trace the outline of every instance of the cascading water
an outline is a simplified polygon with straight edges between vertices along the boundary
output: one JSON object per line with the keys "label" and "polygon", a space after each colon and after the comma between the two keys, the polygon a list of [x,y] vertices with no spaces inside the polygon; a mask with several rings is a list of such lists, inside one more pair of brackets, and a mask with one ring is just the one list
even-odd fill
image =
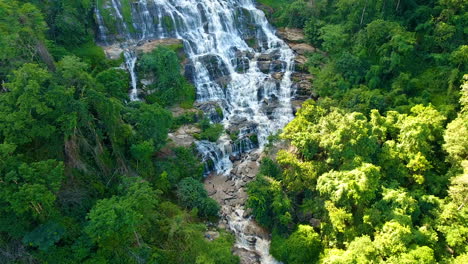
{"label": "cascading water", "polygon": [[[196,145],[204,160],[210,164],[209,168],[219,173],[228,174],[232,167],[229,156],[242,154],[257,147],[262,147],[267,141],[268,136],[275,133],[290,121],[293,116],[291,104],[292,87],[291,78],[294,56],[293,51],[280,39],[275,35],[263,12],[257,9],[250,0],[100,0],[96,9],[96,20],[99,25],[98,41],[105,45],[119,43],[124,51],[127,68],[130,72],[132,81],[131,100],[138,100],[137,87],[137,77],[135,71],[136,55],[134,51],[135,46],[147,40],[170,38],[181,39],[184,43],[184,48],[190,63],[191,80],[196,86],[198,103],[216,102],[223,109],[223,117],[220,121],[225,128],[236,133],[238,139],[234,142],[226,135],[222,136],[218,142],[198,141]],[[230,226],[237,235],[239,244],[245,243],[242,239],[242,226],[247,224],[248,219],[232,215],[226,217],[231,221]],[[267,250],[261,254],[262,263],[274,263]],[[259,240],[258,245],[269,244]],[[256,251],[265,251],[258,247]]]}
{"label": "cascading water", "polygon": [[138,101],[137,78],[136,74],[135,69],[137,58],[135,50],[131,49],[127,49],[125,50],[124,51],[125,65],[130,74],[131,86],[132,88],[129,96],[131,101]]}

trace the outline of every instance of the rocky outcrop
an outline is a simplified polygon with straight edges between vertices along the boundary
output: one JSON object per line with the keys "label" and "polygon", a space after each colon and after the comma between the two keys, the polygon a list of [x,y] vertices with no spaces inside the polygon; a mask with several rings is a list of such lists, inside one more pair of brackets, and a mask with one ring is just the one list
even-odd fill
{"label": "rocky outcrop", "polygon": [[[165,39],[158,39],[141,42],[137,44],[135,50],[139,53],[148,53],[160,46],[178,46],[183,47],[184,43],[181,39],[169,38]],[[124,51],[124,48],[119,44],[115,44],[108,46],[104,46],[102,47],[107,57],[112,60],[117,60],[121,58]]]}
{"label": "rocky outcrop", "polygon": [[[139,53],[149,53],[155,49],[159,46],[178,46],[183,47],[183,42],[181,39],[171,38],[165,39],[160,39],[144,41],[137,44],[135,50]],[[121,58],[124,48],[119,44],[118,43],[111,45],[102,47],[107,57],[112,60],[116,60]]]}
{"label": "rocky outcrop", "polygon": [[[295,91],[292,100],[292,106],[294,114],[299,109],[302,102],[310,98],[317,99],[317,95],[312,86],[313,75],[309,74],[306,66],[307,60],[307,55],[318,52],[323,53],[314,47],[304,42],[306,42],[303,30],[294,28],[281,28],[277,30],[277,35],[285,41],[296,54],[295,61],[295,73],[293,73],[291,77],[294,84]],[[271,76],[275,79],[280,79],[280,75],[274,74]]]}
{"label": "rocky outcrop", "polygon": [[275,60],[273,61],[259,61],[258,60],[257,65],[260,71],[264,72],[262,73],[279,72],[284,71],[284,70],[286,66],[286,62],[279,60]]}
{"label": "rocky outcrop", "polygon": [[305,38],[303,30],[295,28],[291,28],[285,27],[287,28],[279,28],[276,33],[277,33],[278,36],[287,42],[292,43],[301,43],[305,41]]}
{"label": "rocky outcrop", "polygon": [[299,44],[289,44],[292,50],[293,49],[297,54],[301,55],[305,55],[316,52],[316,49],[310,45],[309,44],[301,43]]}
{"label": "rocky outcrop", "polygon": [[120,46],[119,44],[113,44],[115,45],[105,46],[102,47],[107,58],[113,60],[117,60],[121,58],[122,56],[123,50]]}
{"label": "rocky outcrop", "polygon": [[223,114],[222,109],[218,103],[219,102],[215,102],[209,101],[211,102],[200,102],[195,104],[196,108],[202,110],[205,115],[205,116],[209,118],[212,122],[217,123],[221,122],[223,119]]}
{"label": "rocky outcrop", "polygon": [[152,40],[142,43],[136,47],[137,52],[147,53],[151,52],[159,46],[178,46],[183,47],[183,41],[180,39],[170,38],[166,38],[168,39],[160,39]]}
{"label": "rocky outcrop", "polygon": [[303,100],[311,98],[316,98],[316,93],[310,88],[312,88],[312,84],[313,76],[310,74],[297,72],[292,75],[292,79],[294,83],[295,87],[295,91],[294,98],[295,99]]}
{"label": "rocky outcrop", "polygon": [[180,147],[190,147],[196,140],[193,135],[201,132],[199,128],[193,125],[184,125],[179,128],[174,132],[168,133],[168,137],[171,143],[170,144],[171,146]]}
{"label": "rocky outcrop", "polygon": [[277,109],[280,103],[278,99],[278,97],[273,94],[270,98],[267,98],[263,99],[261,107],[261,110],[265,112],[266,115],[270,118],[274,117],[273,116],[274,110]]}

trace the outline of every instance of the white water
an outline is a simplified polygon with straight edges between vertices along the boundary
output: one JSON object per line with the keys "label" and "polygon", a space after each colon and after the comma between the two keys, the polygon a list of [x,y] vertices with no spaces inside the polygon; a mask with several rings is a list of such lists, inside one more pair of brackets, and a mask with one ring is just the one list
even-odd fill
{"label": "white water", "polygon": [[[96,9],[96,18],[99,28],[98,40],[105,45],[120,43],[125,52],[126,66],[131,75],[131,87],[130,98],[138,101],[135,46],[145,40],[168,38],[183,39],[185,51],[193,66],[193,81],[197,90],[197,101],[201,103],[206,102],[216,102],[222,107],[224,119],[220,122],[228,129],[235,127],[239,132],[239,141],[234,145],[226,134],[216,143],[205,141],[197,142],[197,148],[205,160],[213,164],[212,169],[219,173],[229,173],[232,166],[229,156],[244,153],[256,147],[262,147],[267,141],[267,137],[285,126],[293,117],[291,105],[292,84],[290,79],[293,67],[294,53],[285,43],[274,34],[274,29],[269,25],[264,13],[256,8],[251,0],[148,0],[130,1],[132,12],[131,24],[125,23],[120,0],[108,0],[105,8],[109,10],[115,22],[116,33],[112,35],[102,16],[102,12]],[[250,220],[231,214],[229,218],[231,229],[237,233],[237,246],[251,248],[242,238],[242,228],[236,228],[248,224]],[[262,256],[262,263],[276,263],[268,254],[268,241],[259,240],[254,247]],[[274,72],[283,72],[282,78],[278,81],[270,76]],[[255,144],[248,138],[255,133],[259,143]],[[269,68],[261,68],[262,63]]]}
{"label": "white water", "polygon": [[129,71],[131,79],[131,86],[132,88],[129,95],[131,101],[137,101],[139,100],[138,96],[137,83],[137,75],[135,71],[135,69],[137,58],[135,50],[131,49],[132,48],[128,48],[124,50],[125,65],[127,70]]}

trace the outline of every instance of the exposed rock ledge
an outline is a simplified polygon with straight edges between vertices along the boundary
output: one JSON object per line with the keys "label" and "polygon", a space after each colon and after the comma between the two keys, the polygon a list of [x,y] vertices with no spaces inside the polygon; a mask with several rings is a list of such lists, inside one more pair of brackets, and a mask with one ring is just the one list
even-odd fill
{"label": "exposed rock ledge", "polygon": [[303,30],[295,28],[291,28],[285,27],[287,28],[278,28],[277,33],[278,36],[284,40],[288,42],[291,42],[300,43],[304,42],[305,38],[303,31]]}
{"label": "exposed rock ledge", "polygon": [[[151,40],[143,42],[137,44],[136,49],[137,52],[146,53],[150,52],[159,46],[161,46],[182,45],[183,41],[179,39],[172,38],[169,38],[165,39],[161,39]],[[120,44],[116,43],[109,46],[103,46],[104,51],[106,55],[109,59],[115,60],[120,58],[122,53],[123,53],[123,49]]]}
{"label": "exposed rock ledge", "polygon": [[[302,29],[292,28],[279,28],[276,33],[280,38],[284,40],[289,47],[296,53],[295,62],[295,68],[296,72],[291,76],[295,87],[295,93],[293,96],[292,105],[294,114],[300,107],[302,102],[310,98],[317,99],[317,95],[312,86],[313,77],[307,70],[305,65],[307,62],[307,55],[315,52],[323,53],[323,52],[306,43],[305,35]],[[275,79],[281,76],[273,76]]]}
{"label": "exposed rock ledge", "polygon": [[292,28],[279,28],[276,33],[282,39],[289,45],[292,50],[294,50],[297,54],[295,61],[299,66],[299,70],[303,64],[304,65],[307,61],[306,55],[311,53],[318,52],[323,53],[323,52],[310,45],[306,43],[305,35],[302,29]]}

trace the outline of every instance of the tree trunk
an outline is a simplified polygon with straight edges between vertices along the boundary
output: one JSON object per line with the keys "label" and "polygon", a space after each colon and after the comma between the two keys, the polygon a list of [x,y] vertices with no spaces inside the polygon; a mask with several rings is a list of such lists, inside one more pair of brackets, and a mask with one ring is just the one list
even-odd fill
{"label": "tree trunk", "polygon": [[50,71],[55,72],[56,69],[54,60],[47,48],[42,41],[36,40],[36,50],[42,60],[47,66]]}
{"label": "tree trunk", "polygon": [[361,17],[360,24],[362,27],[365,12],[367,5],[368,0],[366,0],[364,7],[362,11],[362,13]]}

